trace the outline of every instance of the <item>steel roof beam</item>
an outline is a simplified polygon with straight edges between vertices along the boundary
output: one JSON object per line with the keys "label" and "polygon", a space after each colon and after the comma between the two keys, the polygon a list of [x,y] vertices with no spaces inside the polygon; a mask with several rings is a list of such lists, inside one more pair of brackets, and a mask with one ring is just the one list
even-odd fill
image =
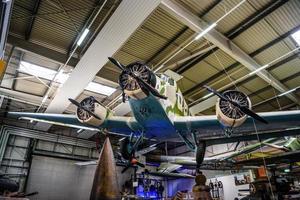
{"label": "steel roof beam", "polygon": [[[214,44],[222,50],[247,68],[251,71],[256,70],[261,67],[258,63],[241,49],[237,45],[215,29],[214,29],[203,36],[208,40]],[[172,15],[178,20],[187,25],[196,32],[201,32],[209,26],[205,21],[196,16],[192,14],[187,10],[174,2],[167,0],[163,0],[162,4],[165,10],[167,11]],[[280,92],[285,92],[289,89],[277,80],[270,74],[269,74],[267,70],[262,70],[258,72],[257,71],[257,75],[265,81],[270,84]],[[190,109],[193,114],[199,113],[204,110],[199,108],[199,103]],[[286,96],[296,103],[300,103],[299,102],[296,96],[292,94],[289,94]]]}
{"label": "steel roof beam", "polygon": [[[50,113],[63,113],[70,104],[68,98],[76,99],[82,92],[88,84],[93,80],[95,76],[108,61],[108,57],[111,56],[121,48],[134,32],[152,12],[155,9],[159,6],[161,0],[123,0],[96,37],[78,63],[65,83],[64,83],[51,102],[45,112]],[[52,126],[49,124],[37,123],[35,128],[46,131]]]}
{"label": "steel roof beam", "polygon": [[36,17],[35,15],[38,13],[39,5],[40,7],[41,0],[36,0],[34,6],[33,10],[32,11],[32,15],[25,33],[25,40],[29,40],[30,38],[30,37],[32,30]]}
{"label": "steel roof beam", "polygon": [[[234,27],[226,33],[225,34],[229,39],[233,39],[239,35],[258,22],[268,15],[288,1],[279,0],[277,1],[272,1],[248,17],[240,23]],[[204,56],[199,56],[199,57],[192,60],[193,61],[188,61],[182,65],[177,68],[178,72],[178,73],[182,73],[189,69],[198,63],[203,60],[219,48],[217,48],[212,51]]]}
{"label": "steel roof beam", "polygon": [[[186,26],[185,27],[174,36],[173,36],[171,40],[169,41],[153,55],[152,54],[151,58],[146,61],[147,65],[148,64],[153,60],[161,53],[165,50],[186,32],[189,28],[190,27]],[[211,11],[214,8],[223,0],[216,0],[216,1],[212,3],[209,7],[207,7],[203,13],[198,16],[201,18]]]}
{"label": "steel roof beam", "polygon": [[[280,42],[291,35],[293,33],[300,29],[300,26],[298,26],[285,33],[263,46],[249,54],[252,58],[253,57],[257,55],[267,49],[276,44]],[[210,77],[202,82],[197,84],[183,93],[185,95],[187,95],[193,92],[201,87],[205,84],[207,84],[212,81],[219,77],[223,74],[223,71],[221,71],[219,72],[211,77]],[[233,64],[226,68],[226,71],[229,71],[233,69],[239,65],[239,62],[237,62]],[[275,69],[277,67],[280,66],[276,64],[276,66],[274,64]],[[270,71],[270,68],[269,69]]]}

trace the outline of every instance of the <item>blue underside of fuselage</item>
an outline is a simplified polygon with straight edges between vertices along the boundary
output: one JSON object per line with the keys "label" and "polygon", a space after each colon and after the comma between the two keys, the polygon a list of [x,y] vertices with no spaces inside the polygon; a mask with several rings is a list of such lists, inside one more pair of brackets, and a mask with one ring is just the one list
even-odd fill
{"label": "blue underside of fuselage", "polygon": [[149,138],[153,137],[156,139],[167,139],[177,137],[177,134],[175,129],[172,123],[168,117],[166,113],[159,100],[154,97],[154,96],[150,94],[149,96],[141,100],[129,99],[129,103],[134,116],[137,122],[143,127],[145,135]]}

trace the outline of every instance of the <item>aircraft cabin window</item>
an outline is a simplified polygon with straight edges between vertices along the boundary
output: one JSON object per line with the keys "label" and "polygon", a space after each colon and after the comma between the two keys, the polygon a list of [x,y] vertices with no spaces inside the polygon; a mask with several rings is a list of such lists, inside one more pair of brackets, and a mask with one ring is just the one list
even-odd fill
{"label": "aircraft cabin window", "polygon": [[168,81],[170,85],[174,86],[174,80],[171,78],[169,78],[169,81]]}

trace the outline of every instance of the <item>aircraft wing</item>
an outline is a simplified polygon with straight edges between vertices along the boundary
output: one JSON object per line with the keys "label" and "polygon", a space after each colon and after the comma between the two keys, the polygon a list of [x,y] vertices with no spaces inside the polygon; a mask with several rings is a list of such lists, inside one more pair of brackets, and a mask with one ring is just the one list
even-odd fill
{"label": "aircraft wing", "polygon": [[8,115],[20,119],[30,120],[35,121],[42,122],[69,127],[94,131],[98,131],[103,128],[107,129],[115,134],[123,135],[127,136],[134,130],[138,128],[138,123],[131,117],[112,116],[106,119],[103,125],[99,126],[99,127],[86,124],[80,122],[75,115],[67,114],[62,114],[40,113],[36,113],[16,112],[8,112]]}
{"label": "aircraft wing", "polygon": [[[174,118],[174,125],[176,129],[185,132],[198,131],[200,134],[212,136],[211,132],[216,134],[215,135],[221,134],[223,132],[222,127],[215,115],[211,115],[207,116],[182,116]],[[256,126],[259,131],[266,130],[271,130],[283,128],[300,127],[300,110],[293,111],[285,111],[271,112],[257,113],[263,118],[268,121],[268,124],[265,124],[255,121]],[[254,131],[253,119],[249,117],[240,127],[234,128],[241,132],[246,131]]]}
{"label": "aircraft wing", "polygon": [[150,171],[149,174],[153,176],[163,177],[178,178],[193,178],[194,180],[195,176],[189,174],[181,173],[164,172],[162,172]]}

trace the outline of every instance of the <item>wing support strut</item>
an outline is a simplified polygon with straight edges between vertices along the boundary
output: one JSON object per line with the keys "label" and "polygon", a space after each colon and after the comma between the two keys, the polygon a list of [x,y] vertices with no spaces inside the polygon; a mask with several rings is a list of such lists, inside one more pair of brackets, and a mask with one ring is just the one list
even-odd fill
{"label": "wing support strut", "polygon": [[195,144],[192,143],[186,136],[186,135],[179,131],[177,131],[178,134],[181,139],[183,140],[190,150],[195,152],[196,148]]}

